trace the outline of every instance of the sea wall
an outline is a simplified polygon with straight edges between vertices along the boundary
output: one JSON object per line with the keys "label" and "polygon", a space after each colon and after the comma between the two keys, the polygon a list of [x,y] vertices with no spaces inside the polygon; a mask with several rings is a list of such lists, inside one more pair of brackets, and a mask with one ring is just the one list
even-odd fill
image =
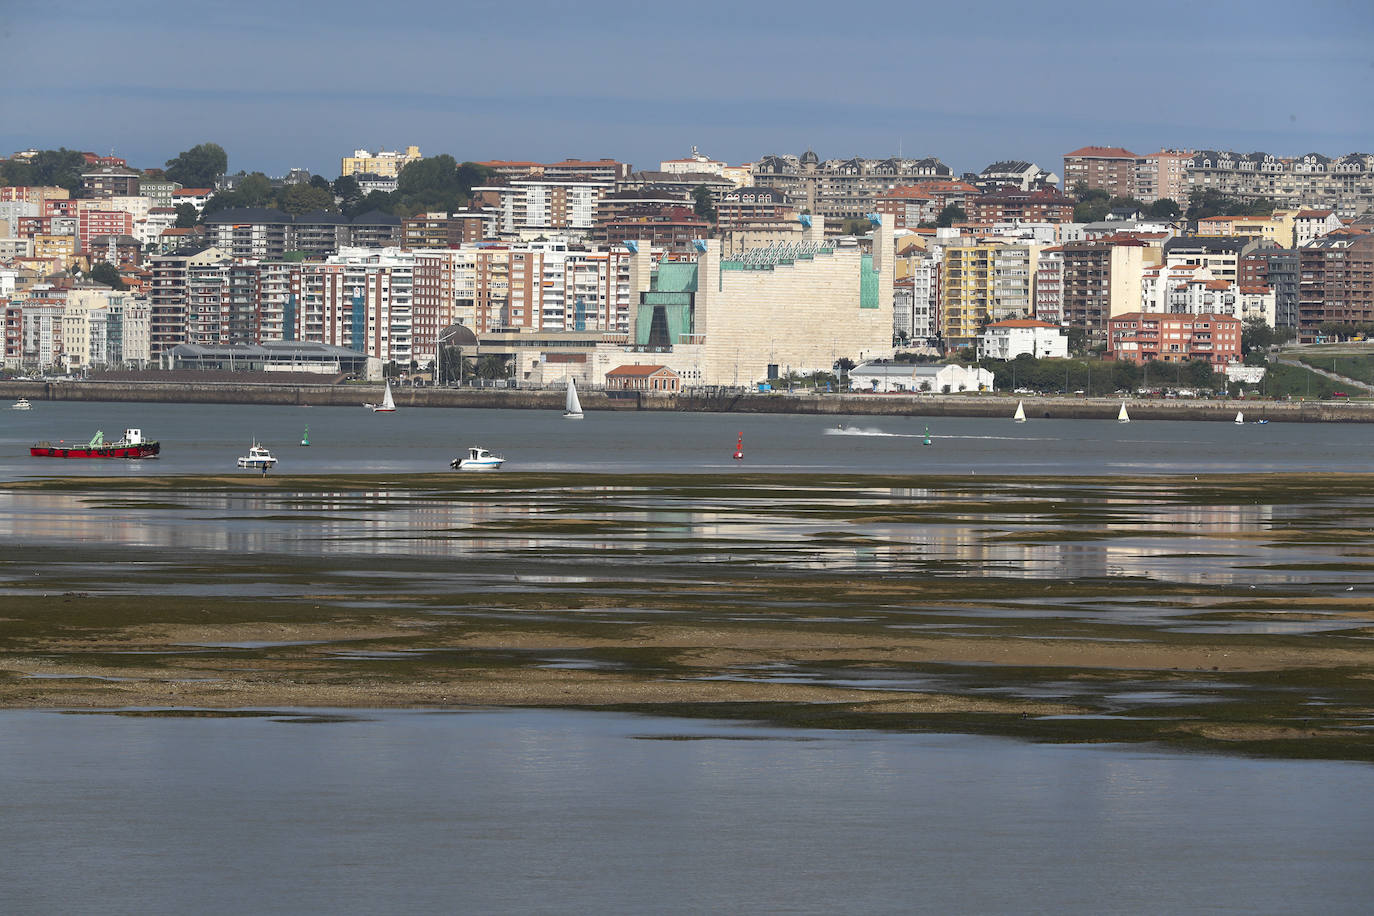
{"label": "sea wall", "polygon": [[[931,394],[765,394],[731,389],[676,395],[625,392],[581,391],[581,400],[585,411],[636,410],[790,414],[1010,417],[1019,397],[1002,394],[935,395]],[[293,385],[262,383],[198,384],[182,382],[55,381],[0,381],[0,409],[21,396],[34,401],[86,401],[357,406],[381,400],[381,387],[352,385]],[[1374,403],[1337,401],[1303,401],[1127,399],[1131,419],[1230,421],[1242,409],[1248,422],[1263,419],[1279,422],[1374,422]],[[564,390],[416,388],[399,386],[392,391],[399,408],[441,407],[552,410],[563,408]],[[1024,402],[1028,419],[1112,419],[1118,414],[1120,399],[1072,397],[1025,397]]]}

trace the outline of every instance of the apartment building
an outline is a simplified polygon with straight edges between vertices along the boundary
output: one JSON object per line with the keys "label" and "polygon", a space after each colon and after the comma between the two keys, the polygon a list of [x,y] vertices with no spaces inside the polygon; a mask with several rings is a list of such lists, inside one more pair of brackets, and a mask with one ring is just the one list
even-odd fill
{"label": "apartment building", "polygon": [[1142,364],[1147,361],[1180,362],[1191,360],[1204,360],[1218,366],[1240,361],[1242,321],[1234,317],[1216,314],[1187,315],[1132,312],[1112,317],[1108,321],[1108,357]]}
{"label": "apartment building", "polygon": [[1038,254],[1043,246],[1033,244],[989,240],[975,244],[952,245],[944,249],[942,275],[942,330],[946,348],[976,346],[980,331],[987,323],[1031,316],[1034,308],[1034,282],[1036,275]]}
{"label": "apartment building", "polygon": [[405,152],[378,150],[375,154],[365,149],[356,149],[351,156],[341,157],[340,177],[358,174],[372,174],[396,178],[404,166],[422,158],[418,146],[407,146]]}
{"label": "apartment building", "polygon": [[1191,150],[1162,149],[1157,152],[1140,157],[1136,162],[1135,197],[1146,204],[1162,199],[1171,199],[1185,208],[1188,195],[1187,168],[1194,154]]}
{"label": "apartment building", "polygon": [[1025,192],[1057,184],[1059,178],[1030,162],[1014,160],[993,162],[975,176],[964,175],[968,180],[982,191],[990,191],[1000,189],[1014,189]]}
{"label": "apartment building", "polygon": [[141,174],[133,170],[116,166],[105,166],[81,173],[82,193],[89,198],[124,196],[139,196]]}
{"label": "apartment building", "polygon": [[947,179],[953,176],[950,168],[934,158],[914,159],[899,158],[877,159],[854,158],[821,161],[815,152],[809,150],[800,156],[782,155],[765,156],[752,168],[756,186],[772,188],[782,192],[797,207],[823,217],[838,226],[846,219],[862,218],[875,211],[877,199],[887,192],[923,179]]}
{"label": "apartment building", "polygon": [[148,295],[150,309],[149,322],[149,340],[150,358],[156,359],[176,345],[187,342],[190,287],[189,283],[191,270],[223,262],[227,259],[226,253],[216,248],[186,249],[150,257],[148,263],[151,279]]}
{"label": "apartment building", "polygon": [[1141,157],[1123,148],[1117,147],[1087,146],[1064,155],[1064,188],[1072,192],[1080,187],[1102,190],[1114,197],[1136,197],[1136,180],[1137,162]]}
{"label": "apartment building", "polygon": [[78,250],[88,252],[92,250],[94,239],[98,236],[131,236],[134,230],[134,218],[132,214],[124,211],[112,211],[83,207],[78,211],[77,226]]}
{"label": "apartment building", "polygon": [[934,224],[941,208],[937,206],[936,197],[919,186],[903,186],[885,192],[875,200],[875,212],[892,215],[894,219],[894,229],[899,230],[917,229],[922,223]]}
{"label": "apartment building", "polygon": [[1300,255],[1297,250],[1274,245],[1257,248],[1241,259],[1239,267],[1239,283],[1242,288],[1266,287],[1272,291],[1275,300],[1272,327],[1297,328],[1299,320]]}
{"label": "apartment building", "polygon": [[1243,154],[1227,151],[1206,150],[1195,153],[1186,169],[1187,191],[1210,190],[1244,201],[1271,200],[1276,206],[1297,209],[1331,209],[1340,218],[1355,218],[1374,209],[1374,154],[1352,153],[1335,159],[1313,152],[1299,157],[1283,158],[1262,152]]}
{"label": "apartment building", "polygon": [[1073,221],[1074,201],[1056,190],[1044,189],[1026,191],[1018,190],[998,190],[968,199],[965,205],[968,221],[977,225],[992,225],[1011,222],[1061,223]]}
{"label": "apartment building", "polygon": [[1037,262],[1035,282],[1035,301],[1033,313],[1034,317],[1056,325],[1063,325],[1063,275],[1064,263],[1062,247],[1050,246],[1041,250]]}
{"label": "apartment building", "polygon": [[498,215],[497,230],[507,237],[530,238],[552,234],[586,236],[591,232],[597,217],[601,200],[615,189],[613,181],[562,181],[538,179],[516,179],[506,186],[490,186],[473,189],[473,194],[493,203]]}
{"label": "apartment building", "polygon": [[1029,355],[1035,358],[1068,358],[1067,338],[1058,325],[1037,319],[1019,318],[992,322],[985,327],[979,342],[979,357],[1006,360],[1014,359],[1021,355]]}
{"label": "apartment building", "polygon": [[1060,247],[1063,261],[1060,322],[1066,326],[1081,327],[1086,331],[1089,345],[1098,346],[1107,344],[1107,323],[1110,318],[1139,309],[1145,246],[1140,241],[1124,240],[1116,243],[1103,241],[1069,243]]}
{"label": "apartment building", "polygon": [[1303,343],[1318,342],[1325,338],[1321,327],[1326,324],[1363,325],[1374,323],[1374,235],[1319,237],[1298,250],[1299,268],[1298,340]]}
{"label": "apartment building", "polygon": [[293,219],[290,215],[278,210],[265,208],[235,208],[218,211],[203,219],[207,243],[225,252],[228,257],[246,259],[281,259],[289,249],[288,234]]}
{"label": "apartment building", "polygon": [[407,249],[431,249],[454,248],[496,237],[497,216],[494,212],[478,211],[434,212],[419,214],[402,221],[401,247]]}

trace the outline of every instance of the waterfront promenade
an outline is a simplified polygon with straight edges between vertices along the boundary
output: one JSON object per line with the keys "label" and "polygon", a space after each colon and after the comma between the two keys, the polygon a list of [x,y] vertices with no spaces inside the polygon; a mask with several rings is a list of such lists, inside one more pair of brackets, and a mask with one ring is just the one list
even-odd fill
{"label": "waterfront promenade", "polygon": [[[1020,399],[1030,419],[1114,419],[1123,399],[1074,396],[1023,396],[993,392],[956,394],[762,393],[740,388],[692,389],[679,394],[585,390],[580,398],[586,411],[654,411],[883,416],[1009,417]],[[381,385],[177,381],[91,381],[53,380],[0,382],[0,406],[23,396],[33,401],[81,401],[352,406],[380,400]],[[1125,397],[1132,420],[1231,420],[1242,410],[1247,421],[1300,422],[1374,422],[1374,402],[1339,400],[1177,399]],[[392,390],[399,408],[441,407],[551,410],[563,407],[563,388],[453,388],[397,386]]]}

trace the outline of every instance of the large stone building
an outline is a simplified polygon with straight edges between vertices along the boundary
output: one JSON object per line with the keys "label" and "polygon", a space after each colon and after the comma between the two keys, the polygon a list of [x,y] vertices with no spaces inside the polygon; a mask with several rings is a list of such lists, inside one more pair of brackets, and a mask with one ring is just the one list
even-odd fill
{"label": "large stone building", "polygon": [[614,367],[638,362],[664,365],[675,371],[686,386],[743,386],[791,372],[827,371],[842,357],[856,362],[891,353],[892,332],[893,246],[891,216],[886,216],[874,228],[873,253],[825,240],[823,221],[816,219],[801,242],[758,249],[728,260],[722,257],[719,240],[704,240],[696,262],[661,262],[655,270],[648,251],[642,248],[632,257],[631,286],[640,293],[626,346],[611,344],[598,348],[592,374],[597,379]]}

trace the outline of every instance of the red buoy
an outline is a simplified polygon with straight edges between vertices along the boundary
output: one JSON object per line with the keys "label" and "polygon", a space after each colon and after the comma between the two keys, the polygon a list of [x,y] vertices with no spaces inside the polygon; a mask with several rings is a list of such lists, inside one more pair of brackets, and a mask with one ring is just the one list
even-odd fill
{"label": "red buoy", "polygon": [[742,460],[743,456],[742,443],[742,432],[740,432],[738,437],[736,449],[732,457],[737,460]]}

